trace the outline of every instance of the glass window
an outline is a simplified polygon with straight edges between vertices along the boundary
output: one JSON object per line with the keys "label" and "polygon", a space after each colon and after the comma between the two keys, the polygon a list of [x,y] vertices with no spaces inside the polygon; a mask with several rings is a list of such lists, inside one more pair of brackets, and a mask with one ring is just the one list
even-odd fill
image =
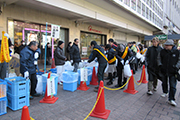
{"label": "glass window", "polygon": [[140,0],[136,1],[138,2],[138,6],[137,4],[138,9],[137,9],[139,14],[141,14],[141,1]]}
{"label": "glass window", "polygon": [[146,7],[146,17],[148,20],[149,16],[149,9],[150,8]]}
{"label": "glass window", "polygon": [[134,10],[136,10],[136,0],[131,0],[131,8]]}
{"label": "glass window", "polygon": [[130,7],[130,0],[124,0],[124,3],[128,6]]}
{"label": "glass window", "polygon": [[142,14],[145,18],[145,4],[142,3]]}
{"label": "glass window", "polygon": [[151,22],[151,14],[152,16],[151,10],[149,10],[149,19]]}

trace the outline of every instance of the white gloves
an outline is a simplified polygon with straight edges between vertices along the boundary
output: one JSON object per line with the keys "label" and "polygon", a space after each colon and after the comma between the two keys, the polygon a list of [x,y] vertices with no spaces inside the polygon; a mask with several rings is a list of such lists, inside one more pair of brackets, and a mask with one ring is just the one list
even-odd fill
{"label": "white gloves", "polygon": [[37,52],[35,52],[34,57],[36,60],[39,56],[39,53]]}
{"label": "white gloves", "polygon": [[122,65],[124,65],[124,60],[121,60]]}
{"label": "white gloves", "polygon": [[28,79],[29,77],[29,72],[27,71],[25,72],[24,73],[24,78]]}
{"label": "white gloves", "polygon": [[8,38],[9,38],[9,36],[6,32],[4,35],[5,36]]}
{"label": "white gloves", "polygon": [[125,64],[129,64],[129,60],[128,59],[125,63]]}
{"label": "white gloves", "polygon": [[73,63],[73,60],[70,60],[71,64]]}

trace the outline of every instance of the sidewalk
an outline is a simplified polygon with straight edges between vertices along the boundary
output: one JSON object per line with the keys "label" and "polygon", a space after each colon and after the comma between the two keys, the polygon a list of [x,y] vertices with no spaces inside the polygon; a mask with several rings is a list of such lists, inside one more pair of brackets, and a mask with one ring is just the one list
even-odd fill
{"label": "sidewalk", "polygon": [[[114,91],[110,91],[105,89],[105,97],[106,109],[112,110],[107,120],[180,120],[180,85],[179,81],[177,84],[176,101],[177,105],[175,108],[167,103],[167,98],[159,97],[162,93],[161,85],[161,81],[159,81],[157,91],[153,95],[149,96],[146,94],[147,90],[147,84],[142,84],[137,87],[135,83],[135,89],[139,92],[134,95],[122,92],[123,90]],[[57,97],[60,97],[55,104],[47,104],[39,103],[43,96],[35,98],[30,101],[30,105],[29,109],[30,113],[30,116],[36,120],[83,120],[88,114],[91,110],[96,100],[97,94],[96,92],[93,92],[94,86],[90,85],[90,89],[87,91],[82,91],[76,90],[78,91],[72,92],[64,91],[62,86],[60,84],[58,87],[58,92]],[[0,116],[0,120],[21,120],[21,114],[22,110],[12,111],[8,107],[7,114]],[[137,82],[140,78],[141,72],[140,68],[134,77]],[[90,117],[86,120],[102,120],[98,118]],[[114,83],[112,86],[116,85],[116,79]],[[148,77],[147,73],[145,77]]]}

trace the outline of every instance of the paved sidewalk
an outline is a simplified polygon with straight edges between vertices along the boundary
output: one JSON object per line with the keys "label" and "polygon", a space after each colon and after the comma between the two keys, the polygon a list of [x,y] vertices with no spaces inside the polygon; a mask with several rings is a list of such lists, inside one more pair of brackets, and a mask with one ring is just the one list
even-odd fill
{"label": "paved sidewalk", "polygon": [[[180,120],[180,83],[177,84],[177,88],[176,97],[177,106],[175,108],[167,103],[167,98],[160,97],[162,92],[161,85],[161,81],[159,81],[157,91],[153,95],[149,96],[146,94],[147,90],[147,84],[142,84],[137,87],[135,83],[135,88],[139,92],[134,95],[122,92],[123,90],[114,91],[110,91],[105,89],[105,97],[106,109],[112,110],[107,120],[165,120]],[[64,91],[62,86],[60,84],[58,87],[58,93],[57,97],[60,97],[55,104],[47,104],[39,103],[43,96],[35,98],[30,101],[30,105],[29,109],[31,117],[37,120],[83,120],[88,114],[91,110],[96,100],[97,93],[93,92],[94,86],[90,85],[90,89],[87,91],[82,91],[76,90],[78,91],[72,92]],[[7,114],[0,116],[0,120],[21,120],[21,114],[22,110],[12,111],[8,107]],[[140,80],[141,70],[139,70],[134,76],[136,81]],[[89,117],[88,120],[100,120],[99,118]],[[115,81],[113,86],[116,84]],[[146,73],[146,77],[148,76]]]}

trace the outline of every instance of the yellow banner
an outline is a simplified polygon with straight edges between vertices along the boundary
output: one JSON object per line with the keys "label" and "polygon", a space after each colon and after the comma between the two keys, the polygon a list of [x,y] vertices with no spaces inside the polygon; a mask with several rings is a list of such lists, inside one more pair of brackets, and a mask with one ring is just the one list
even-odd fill
{"label": "yellow banner", "polygon": [[126,56],[128,52],[128,48],[127,46],[121,58],[124,59]]}

